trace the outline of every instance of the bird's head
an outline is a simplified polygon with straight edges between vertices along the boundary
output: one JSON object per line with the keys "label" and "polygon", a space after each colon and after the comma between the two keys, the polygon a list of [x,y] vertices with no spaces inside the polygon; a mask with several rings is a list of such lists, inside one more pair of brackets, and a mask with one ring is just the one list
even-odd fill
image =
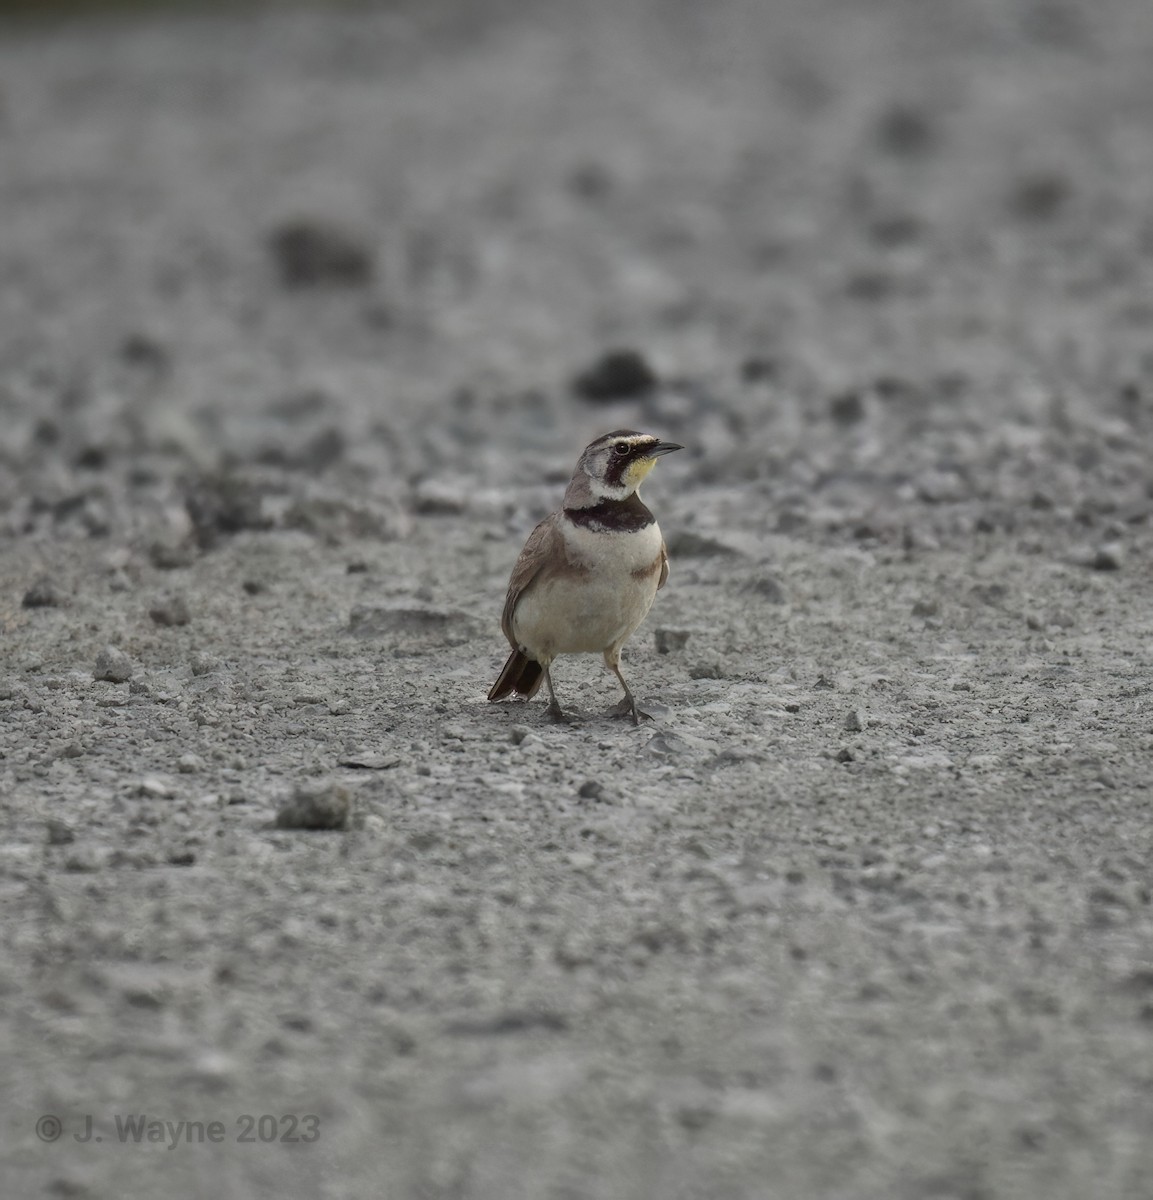
{"label": "bird's head", "polygon": [[565,506],[571,508],[589,507],[607,501],[623,501],[635,493],[661,456],[683,448],[680,444],[664,442],[653,436],[632,430],[617,430],[599,437],[589,444],[580,457],[565,499]]}

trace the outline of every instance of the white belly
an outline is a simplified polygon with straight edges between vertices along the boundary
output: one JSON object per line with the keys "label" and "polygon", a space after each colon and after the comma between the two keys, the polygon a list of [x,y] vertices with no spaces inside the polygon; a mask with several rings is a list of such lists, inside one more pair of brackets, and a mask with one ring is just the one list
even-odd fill
{"label": "white belly", "polygon": [[558,575],[530,586],[519,600],[512,618],[513,633],[518,643],[533,657],[546,662],[563,653],[599,652],[621,645],[643,621],[651,606],[657,590],[659,571],[651,569],[660,557],[662,538],[656,522],[642,530],[628,533],[592,533],[574,526],[564,529],[571,560],[587,568],[579,573]]}

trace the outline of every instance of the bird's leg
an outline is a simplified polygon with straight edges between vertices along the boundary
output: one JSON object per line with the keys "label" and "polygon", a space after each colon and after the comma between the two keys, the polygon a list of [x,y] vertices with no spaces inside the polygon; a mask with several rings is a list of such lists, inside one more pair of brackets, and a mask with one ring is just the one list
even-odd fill
{"label": "bird's leg", "polygon": [[622,718],[631,717],[634,725],[639,725],[642,718],[652,720],[650,714],[645,713],[637,708],[635,697],[624,678],[619,667],[619,649],[612,651],[606,651],[604,656],[606,664],[615,674],[625,693],[624,697],[611,711],[613,716]]}
{"label": "bird's leg", "polygon": [[554,721],[563,722],[569,719],[559,705],[551,677],[550,666],[544,666],[544,674],[550,697],[547,709],[548,716]]}

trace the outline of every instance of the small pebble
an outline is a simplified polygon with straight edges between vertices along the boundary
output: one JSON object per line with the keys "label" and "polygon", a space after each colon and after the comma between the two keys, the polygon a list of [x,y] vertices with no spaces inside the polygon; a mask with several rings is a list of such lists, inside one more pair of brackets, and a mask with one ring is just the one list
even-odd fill
{"label": "small pebble", "polygon": [[457,515],[469,511],[471,494],[474,489],[466,485],[435,479],[421,480],[414,486],[412,501],[414,510],[423,515]]}
{"label": "small pebble", "polygon": [[702,679],[721,679],[725,678],[724,668],[718,661],[713,660],[698,662],[689,667],[688,673],[690,678],[695,680]]}
{"label": "small pebble", "polygon": [[896,102],[878,115],[875,127],[875,137],[880,147],[886,152],[896,157],[913,158],[925,156],[934,150],[939,139],[938,134],[929,116],[921,106],[905,102]]}
{"label": "small pebble", "polygon": [[98,654],[95,665],[94,678],[99,681],[106,681],[116,683],[122,683],[128,681],[133,673],[133,667],[131,661],[125,653],[116,647],[111,645],[106,647]]}
{"label": "small pebble", "polygon": [[148,333],[141,331],[134,331],[127,334],[120,344],[119,353],[122,360],[132,366],[159,372],[166,371],[170,366],[171,352],[164,342]]}
{"label": "small pebble", "polygon": [[203,651],[198,651],[189,658],[189,666],[193,675],[199,677],[210,673],[219,667],[220,661],[214,656]]}
{"label": "small pebble", "polygon": [[203,771],[205,765],[203,760],[197,755],[193,753],[185,753],[178,758],[177,765],[178,771],[182,774],[195,774]]}
{"label": "small pebble", "polygon": [[609,351],[573,378],[572,391],[583,400],[595,403],[605,403],[636,398],[652,392],[659,385],[659,378],[646,359],[637,351],[630,349],[615,349]]}
{"label": "small pebble", "polygon": [[347,830],[352,810],[352,799],[348,789],[338,784],[329,784],[318,787],[299,787],[290,800],[280,808],[275,820],[276,827],[283,829],[314,830]]}
{"label": "small pebble", "polygon": [[690,638],[690,630],[677,630],[665,628],[659,628],[654,631],[654,638],[657,652],[661,654],[667,654],[675,650],[682,650]]}
{"label": "small pebble", "polygon": [[190,566],[195,562],[197,555],[197,548],[191,541],[184,541],[174,543],[156,541],[149,548],[148,553],[151,564],[161,570],[174,570]]}
{"label": "small pebble", "polygon": [[158,599],[149,609],[149,615],[156,624],[167,627],[184,626],[190,623],[190,614],[187,602],[182,595],[172,594]]}
{"label": "small pebble", "polygon": [[852,710],[846,716],[843,723],[843,729],[848,732],[861,732],[863,728],[863,724],[861,716],[856,710]]}
{"label": "small pebble", "polygon": [[284,285],[290,288],[331,287],[360,287],[369,283],[374,273],[374,262],[371,246],[361,235],[326,219],[304,217],[281,224],[269,236],[269,248]]}
{"label": "small pebble", "polygon": [[108,855],[97,848],[90,846],[84,847],[82,846],[73,851],[65,861],[64,866],[67,871],[75,873],[91,873],[100,871],[107,863]]}
{"label": "small pebble", "polygon": [[756,578],[751,584],[749,590],[772,604],[783,604],[786,599],[785,591],[779,582],[771,576],[766,575]]}
{"label": "small pebble", "polygon": [[838,424],[848,426],[859,422],[865,417],[865,408],[860,392],[855,390],[850,390],[834,395],[829,401],[829,412],[833,420]]}
{"label": "small pebble", "polygon": [[67,604],[67,596],[59,586],[48,576],[42,576],[36,580],[23,596],[22,605],[26,608],[58,607]]}
{"label": "small pebble", "polygon": [[1025,174],[1014,182],[1007,200],[1007,206],[1014,216],[1029,221],[1050,221],[1067,205],[1072,193],[1072,186],[1065,176],[1054,171],[1042,170]]}
{"label": "small pebble", "polygon": [[740,377],[744,383],[762,383],[774,381],[780,375],[780,364],[778,360],[769,356],[753,356],[743,361],[740,366]]}
{"label": "small pebble", "polygon": [[54,818],[46,820],[46,839],[49,846],[58,846],[71,844],[75,839],[75,834],[72,828],[64,822]]}

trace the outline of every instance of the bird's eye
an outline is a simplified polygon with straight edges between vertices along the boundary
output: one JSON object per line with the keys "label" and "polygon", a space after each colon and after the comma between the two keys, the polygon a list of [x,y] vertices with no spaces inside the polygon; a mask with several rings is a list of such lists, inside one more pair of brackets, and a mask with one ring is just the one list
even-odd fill
{"label": "bird's eye", "polygon": [[624,456],[630,451],[630,444],[621,440],[614,445],[614,453],[619,456]]}

